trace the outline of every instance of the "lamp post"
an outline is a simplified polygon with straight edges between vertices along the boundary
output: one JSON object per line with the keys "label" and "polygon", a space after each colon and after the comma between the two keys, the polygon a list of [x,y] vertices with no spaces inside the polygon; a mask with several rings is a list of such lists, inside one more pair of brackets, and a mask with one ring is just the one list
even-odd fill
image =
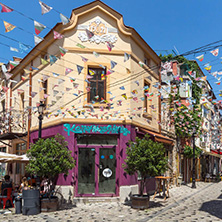
{"label": "lamp post", "polygon": [[43,113],[45,105],[44,104],[41,100],[40,102],[40,106],[39,104],[38,109],[39,117],[38,115],[39,123],[39,129],[38,138],[40,139],[42,135],[42,127]]}
{"label": "lamp post", "polygon": [[195,178],[195,131],[192,136],[193,140],[193,166],[192,181],[192,187],[190,188],[196,188],[196,186],[195,181],[196,183]]}

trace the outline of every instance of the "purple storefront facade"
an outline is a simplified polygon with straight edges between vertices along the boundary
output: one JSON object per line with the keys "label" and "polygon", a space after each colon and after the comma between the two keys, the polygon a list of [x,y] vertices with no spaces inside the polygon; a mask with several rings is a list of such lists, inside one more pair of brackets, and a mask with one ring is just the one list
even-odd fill
{"label": "purple storefront facade", "polygon": [[[71,124],[67,123],[60,125],[54,126],[42,129],[42,138],[54,137],[58,133],[64,136],[68,143],[68,147],[71,151],[73,157],[76,161],[76,165],[74,169],[70,170],[69,175],[65,178],[63,174],[58,176],[57,185],[64,187],[71,187],[73,197],[119,197],[124,200],[129,197],[129,193],[138,193],[138,184],[137,175],[131,176],[127,175],[123,169],[122,165],[126,156],[126,148],[129,140],[134,140],[136,136],[136,131],[134,126],[130,125],[113,125],[79,124]],[[33,143],[38,139],[38,131],[35,131],[30,134],[30,142]]]}

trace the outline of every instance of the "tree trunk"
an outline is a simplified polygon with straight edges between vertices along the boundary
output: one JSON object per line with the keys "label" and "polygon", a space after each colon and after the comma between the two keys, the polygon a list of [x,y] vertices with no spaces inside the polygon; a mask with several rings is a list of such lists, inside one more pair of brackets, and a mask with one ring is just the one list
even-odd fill
{"label": "tree trunk", "polygon": [[140,185],[140,196],[143,196],[144,190],[144,188],[146,177],[142,177]]}

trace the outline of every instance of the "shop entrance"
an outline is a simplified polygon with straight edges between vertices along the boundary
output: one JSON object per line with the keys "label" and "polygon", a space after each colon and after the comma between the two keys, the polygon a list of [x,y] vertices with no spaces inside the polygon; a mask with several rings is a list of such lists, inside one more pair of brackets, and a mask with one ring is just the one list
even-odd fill
{"label": "shop entrance", "polygon": [[[117,136],[112,136],[108,135],[94,135],[93,137],[89,136],[78,137],[77,142],[78,140],[78,180],[77,185],[78,183],[77,196],[111,196],[116,195],[116,178],[117,180],[116,172],[117,160],[116,162]],[[94,140],[96,136],[98,140]],[[102,142],[104,144],[98,144]],[[81,144],[84,142],[85,144]]]}

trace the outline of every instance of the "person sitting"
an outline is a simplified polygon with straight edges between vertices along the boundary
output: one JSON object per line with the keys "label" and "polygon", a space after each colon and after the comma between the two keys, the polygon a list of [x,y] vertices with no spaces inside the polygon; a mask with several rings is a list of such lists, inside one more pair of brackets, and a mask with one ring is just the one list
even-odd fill
{"label": "person sitting", "polygon": [[23,177],[22,182],[19,188],[19,190],[21,193],[23,189],[27,189],[29,184],[28,183],[27,178],[25,177]]}
{"label": "person sitting", "polygon": [[6,188],[13,188],[12,183],[10,179],[10,176],[9,175],[5,175],[4,177],[4,181],[2,183],[1,187],[1,191],[3,196],[7,196],[7,192]]}

